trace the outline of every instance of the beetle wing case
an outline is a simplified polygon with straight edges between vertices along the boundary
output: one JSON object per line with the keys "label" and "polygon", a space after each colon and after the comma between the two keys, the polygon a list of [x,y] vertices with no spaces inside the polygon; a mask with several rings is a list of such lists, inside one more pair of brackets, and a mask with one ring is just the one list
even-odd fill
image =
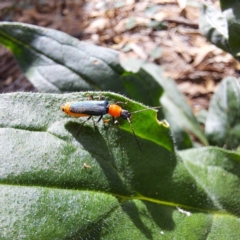
{"label": "beetle wing case", "polygon": [[82,114],[97,116],[104,115],[108,113],[108,102],[105,100],[101,101],[97,101],[93,100],[92,101],[88,101],[74,102],[71,104],[70,109],[71,113]]}

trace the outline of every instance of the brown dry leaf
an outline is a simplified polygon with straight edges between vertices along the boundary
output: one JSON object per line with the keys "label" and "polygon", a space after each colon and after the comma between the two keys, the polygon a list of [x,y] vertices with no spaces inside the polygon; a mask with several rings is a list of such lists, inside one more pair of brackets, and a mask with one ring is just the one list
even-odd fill
{"label": "brown dry leaf", "polygon": [[163,12],[158,12],[154,14],[153,14],[151,18],[157,21],[161,22],[169,16],[167,13]]}
{"label": "brown dry leaf", "polygon": [[[203,94],[203,95],[209,93],[208,89],[204,86],[198,84],[199,85],[196,84],[194,85],[197,85],[198,91],[198,93]],[[196,94],[195,93],[195,95],[196,95]]]}
{"label": "brown dry leaf", "polygon": [[181,10],[186,8],[187,0],[177,0],[178,5]]}
{"label": "brown dry leaf", "polygon": [[205,86],[189,82],[183,82],[178,85],[178,86],[180,90],[181,91],[186,94],[190,96],[190,97],[199,95],[200,94],[205,94],[209,93],[209,91]]}
{"label": "brown dry leaf", "polygon": [[149,7],[149,2],[147,1],[140,1],[136,3],[135,2],[134,9],[136,12],[136,13],[140,14],[138,13],[144,13],[147,7]]}
{"label": "brown dry leaf", "polygon": [[99,31],[101,31],[106,28],[109,21],[107,18],[100,17],[102,18],[98,18],[92,21],[88,27],[83,31],[86,33],[95,33]]}
{"label": "brown dry leaf", "polygon": [[228,63],[232,61],[234,61],[234,60],[233,56],[228,53],[226,53],[221,50],[221,53],[215,53],[217,52],[213,53],[216,55],[213,57],[214,62],[217,63],[221,63],[219,62],[224,63]]}
{"label": "brown dry leaf", "polygon": [[132,17],[130,18],[125,18],[119,21],[117,25],[114,27],[114,31],[118,33],[121,33],[126,31],[129,30],[128,27],[128,23],[131,21],[135,22],[134,23],[133,27],[131,28],[136,27],[145,27],[149,24],[150,20],[150,19],[143,17]]}
{"label": "brown dry leaf", "polygon": [[106,12],[105,14],[105,11],[97,10],[99,11],[94,10],[90,12],[88,16],[89,19],[94,18],[102,17],[105,16]]}
{"label": "brown dry leaf", "polygon": [[212,54],[216,48],[214,45],[211,45],[207,44],[205,45],[200,48],[193,48],[195,56],[193,63],[192,63],[194,67],[196,67],[202,63],[208,56],[211,52]]}
{"label": "brown dry leaf", "polygon": [[35,24],[37,21],[40,26],[49,26],[53,21],[53,17],[51,15],[47,14],[43,14],[39,13],[34,9],[29,9],[27,10],[26,10],[24,15],[21,17],[19,17],[19,21],[31,23]]}
{"label": "brown dry leaf", "polygon": [[115,27],[114,26],[114,31],[119,34],[120,33],[124,32],[125,30],[126,19],[122,19],[122,21],[121,19]]}
{"label": "brown dry leaf", "polygon": [[140,45],[134,43],[130,43],[129,46],[134,52],[135,53],[142,59],[146,60],[148,56],[147,55],[146,53]]}
{"label": "brown dry leaf", "polygon": [[210,77],[205,77],[205,85],[208,92],[214,92],[215,90],[215,86],[216,88],[214,80]]}
{"label": "brown dry leaf", "polygon": [[189,89],[191,89],[192,83],[190,82],[185,81],[187,82],[183,82],[179,84],[178,83],[178,88],[181,92],[185,93],[189,93]]}
{"label": "brown dry leaf", "polygon": [[191,46],[186,45],[182,40],[182,36],[177,33],[177,29],[172,29],[174,30],[171,30],[170,34],[169,34],[174,44],[174,50],[180,54],[181,54],[186,63],[191,62],[192,59],[190,55],[191,50]]}
{"label": "brown dry leaf", "polygon": [[121,50],[129,41],[130,43],[130,40],[128,36],[118,36],[114,37],[114,42],[117,43],[113,45],[112,48],[117,50]]}
{"label": "brown dry leaf", "polygon": [[[198,46],[198,39],[201,45],[204,39],[198,29],[187,28],[181,27],[183,26],[178,26],[178,33],[182,35],[188,35],[193,38],[191,42],[190,43],[194,42],[194,46]],[[197,24],[197,20],[196,23],[194,24]],[[205,43],[206,41],[206,40],[204,41]]]}
{"label": "brown dry leaf", "polygon": [[7,8],[8,8],[12,7],[12,3],[10,2],[3,2],[1,3],[0,4],[0,9],[1,11]]}
{"label": "brown dry leaf", "polygon": [[6,86],[12,84],[13,80],[13,76],[8,76],[6,80],[4,82],[5,87]]}
{"label": "brown dry leaf", "polygon": [[239,71],[240,69],[240,62],[234,59],[233,58],[234,69],[235,69]]}
{"label": "brown dry leaf", "polygon": [[127,5],[134,5],[135,4],[135,0],[125,0]]}
{"label": "brown dry leaf", "polygon": [[153,4],[153,3],[158,4],[176,4],[176,0],[151,0],[153,1],[148,1]]}

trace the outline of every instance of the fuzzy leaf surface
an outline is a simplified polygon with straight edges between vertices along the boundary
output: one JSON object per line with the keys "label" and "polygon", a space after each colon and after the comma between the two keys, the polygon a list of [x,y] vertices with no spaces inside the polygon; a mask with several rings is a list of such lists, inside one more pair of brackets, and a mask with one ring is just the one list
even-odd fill
{"label": "fuzzy leaf surface", "polygon": [[[0,239],[7,239],[43,239],[168,239],[179,238],[203,239],[210,235],[212,239],[237,239],[240,233],[239,219],[240,211],[237,202],[240,197],[239,190],[239,154],[217,149],[207,148],[196,150],[181,151],[179,158],[174,150],[169,128],[166,123],[157,122],[155,110],[150,110],[132,114],[132,124],[143,151],[139,151],[127,121],[120,121],[120,128],[109,123],[95,125],[90,121],[86,123],[77,137],[76,133],[82,121],[66,115],[59,109],[63,102],[85,100],[87,93],[63,94],[16,93],[0,95],[0,144],[1,148],[0,163]],[[129,103],[123,107],[132,112],[146,107],[116,94],[100,92],[110,102],[120,101]],[[100,93],[90,92],[96,98]]]}
{"label": "fuzzy leaf surface", "polygon": [[229,46],[228,39],[229,41],[228,33],[228,29],[227,20],[223,14],[222,12],[216,10],[214,6],[209,5],[205,5],[203,4],[201,9],[201,13],[199,22],[199,26],[201,31],[203,35],[205,35],[208,40],[213,44],[227,52],[231,53],[231,48],[230,50]]}
{"label": "fuzzy leaf surface", "polygon": [[237,79],[233,77],[229,77],[222,80],[217,91],[216,91],[211,100],[209,110],[207,116],[205,129],[206,135],[212,145],[216,145],[222,147],[230,149],[235,149],[239,146],[240,138],[240,125],[239,121],[240,117],[240,88],[239,83]]}
{"label": "fuzzy leaf surface", "polygon": [[27,77],[40,92],[49,92],[56,93],[95,90],[111,91],[123,94],[142,102],[151,106],[155,106],[156,101],[162,93],[162,89],[155,79],[148,76],[143,70],[136,74],[129,73],[120,65],[118,52],[111,49],[97,46],[81,41],[65,33],[55,30],[22,23],[0,22],[0,43],[11,50],[19,65]]}

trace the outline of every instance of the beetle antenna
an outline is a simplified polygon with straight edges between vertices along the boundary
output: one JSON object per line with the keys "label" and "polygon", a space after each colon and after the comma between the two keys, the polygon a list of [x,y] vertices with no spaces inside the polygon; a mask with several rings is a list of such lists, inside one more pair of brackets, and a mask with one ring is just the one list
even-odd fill
{"label": "beetle antenna", "polygon": [[127,119],[131,128],[135,139],[140,151],[142,151],[141,147],[140,146],[139,141],[138,141],[133,127],[131,121],[129,117]]}
{"label": "beetle antenna", "polygon": [[158,106],[156,107],[150,107],[143,109],[132,112],[131,113],[131,114],[145,111],[153,109],[157,109],[162,108],[162,106]]}

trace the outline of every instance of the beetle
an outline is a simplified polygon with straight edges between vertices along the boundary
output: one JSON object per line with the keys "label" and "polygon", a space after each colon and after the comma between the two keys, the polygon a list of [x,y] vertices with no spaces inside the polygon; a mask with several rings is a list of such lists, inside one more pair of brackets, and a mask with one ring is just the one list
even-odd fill
{"label": "beetle", "polygon": [[[124,109],[120,106],[119,107],[119,102],[117,103],[110,103],[106,100],[85,100],[87,101],[72,102],[68,102],[62,105],[61,108],[62,111],[67,114],[74,117],[88,117],[81,125],[76,135],[78,134],[84,124],[94,116],[99,116],[98,120],[96,122],[100,121],[104,115],[108,114],[112,117],[113,123],[117,123],[116,118],[120,117],[128,121],[132,131],[135,139],[140,150],[141,152],[141,148],[136,136],[135,132],[130,119],[131,118],[131,114],[129,111]],[[153,109],[154,107],[153,108],[149,108],[133,112],[132,113],[134,113],[151,109]],[[155,108],[159,108],[160,107],[155,107]]]}

